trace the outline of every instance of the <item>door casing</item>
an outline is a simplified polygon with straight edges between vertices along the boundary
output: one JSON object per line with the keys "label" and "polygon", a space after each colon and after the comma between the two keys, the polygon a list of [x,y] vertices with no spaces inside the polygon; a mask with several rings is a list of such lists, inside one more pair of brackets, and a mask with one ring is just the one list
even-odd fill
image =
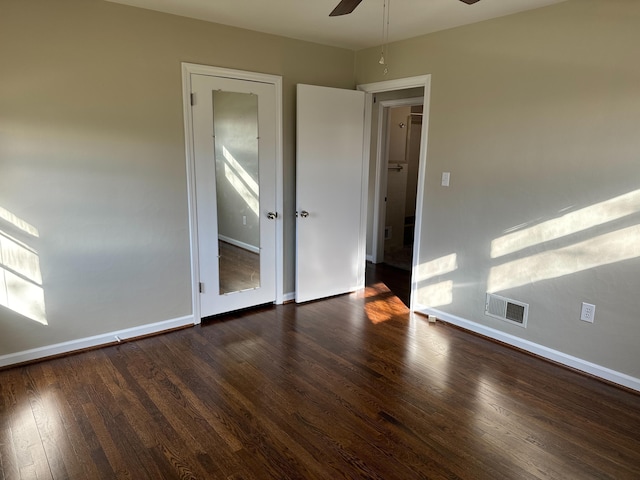
{"label": "door casing", "polygon": [[[191,74],[207,75],[240,80],[253,81],[273,84],[275,88],[276,148],[275,156],[276,168],[276,211],[282,216],[284,203],[283,196],[283,146],[282,97],[282,78],[278,76],[188,63],[182,63],[183,109],[185,129],[185,139],[189,220],[190,249],[192,293],[192,306],[195,324],[201,323],[201,317],[199,291],[200,280],[198,236],[198,225],[196,215],[195,168],[196,159],[193,143],[193,125],[191,113]],[[283,223],[280,217],[276,225],[275,253],[276,269],[276,304],[284,303],[283,260]]]}
{"label": "door casing", "polygon": [[[431,75],[425,75],[394,80],[358,85],[357,89],[363,91],[368,95],[365,104],[365,134],[371,132],[373,95],[377,93],[421,87],[424,87],[423,106],[423,118],[419,159],[418,179],[416,201],[416,217],[411,276],[410,309],[414,310],[416,292],[418,284],[417,271],[418,262],[420,257],[421,241],[423,230],[423,208],[426,178],[429,114]],[[376,155],[376,173],[382,168],[383,154],[380,143],[378,143]],[[370,159],[369,141],[365,141],[365,149],[364,154],[366,159]],[[378,177],[375,185],[379,183]],[[368,165],[368,161],[364,164]]]}

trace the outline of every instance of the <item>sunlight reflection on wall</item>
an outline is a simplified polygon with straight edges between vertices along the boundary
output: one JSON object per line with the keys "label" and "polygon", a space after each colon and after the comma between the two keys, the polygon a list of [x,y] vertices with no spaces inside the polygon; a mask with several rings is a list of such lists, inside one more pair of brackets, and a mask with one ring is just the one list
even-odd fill
{"label": "sunlight reflection on wall", "polygon": [[[491,293],[518,287],[528,284],[564,276],[602,266],[640,257],[640,225],[636,225],[599,235],[561,248],[551,249],[493,267],[490,271],[488,280],[487,291]],[[592,205],[530,227],[525,228],[495,239],[491,246],[491,257],[496,258],[593,228],[640,212],[640,190],[635,190]]]}
{"label": "sunlight reflection on wall", "polygon": [[457,255],[453,253],[419,265],[417,269],[416,277],[418,282],[422,282],[435,277],[453,272],[457,269]]}
{"label": "sunlight reflection on wall", "polygon": [[38,238],[39,234],[37,229],[28,223],[13,214],[7,210],[0,206],[0,219],[4,220],[8,223],[16,227],[20,230],[32,236]]}
{"label": "sunlight reflection on wall", "polygon": [[[0,229],[0,305],[41,324],[47,325],[43,290],[39,259],[37,252],[24,243],[14,238],[4,231]],[[37,229],[9,212],[5,209],[0,207],[0,218],[9,224],[8,227],[37,238],[38,233]]]}
{"label": "sunlight reflection on wall", "polygon": [[626,194],[592,205],[551,220],[505,235],[494,240],[491,246],[491,258],[495,258],[525,249],[525,248],[563,237],[640,212],[640,190],[636,190]]}
{"label": "sunlight reflection on wall", "polygon": [[640,224],[606,234],[566,247],[547,251],[500,265],[491,269],[488,281],[488,292],[495,292],[508,289],[543,280],[552,279],[601,266],[640,257]]}
{"label": "sunlight reflection on wall", "polygon": [[458,268],[457,261],[457,255],[454,253],[421,264],[417,267],[417,271],[415,275],[415,281],[418,285],[417,292],[419,302],[430,307],[434,307],[448,305],[453,302],[453,281],[444,281],[425,285],[429,280],[437,277],[451,273]]}
{"label": "sunlight reflection on wall", "polygon": [[419,287],[418,291],[418,295],[420,302],[432,307],[442,306],[451,304],[453,301],[453,283],[451,280],[429,285]]}

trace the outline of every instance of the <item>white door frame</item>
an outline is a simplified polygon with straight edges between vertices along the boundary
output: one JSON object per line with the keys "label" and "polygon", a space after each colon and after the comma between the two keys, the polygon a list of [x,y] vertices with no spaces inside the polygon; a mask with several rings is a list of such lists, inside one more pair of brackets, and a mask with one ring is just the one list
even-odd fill
{"label": "white door frame", "polygon": [[[431,75],[425,75],[394,80],[358,85],[357,88],[367,94],[365,113],[365,132],[371,133],[373,94],[383,92],[422,87],[424,88],[423,107],[423,118],[421,136],[416,203],[416,216],[411,276],[410,311],[414,310],[415,291],[417,287],[416,275],[420,252],[423,225],[422,216],[426,178],[427,149],[428,139],[429,110]],[[380,139],[379,135],[376,158],[376,188],[378,181],[378,171],[381,162]],[[369,142],[365,142],[365,158],[370,159]],[[376,218],[374,213],[374,223]]]}
{"label": "white door frame", "polygon": [[201,323],[199,289],[200,281],[197,221],[196,215],[195,168],[195,153],[193,143],[193,125],[191,113],[191,74],[197,74],[273,84],[276,93],[276,210],[279,215],[276,221],[276,304],[284,303],[283,260],[283,153],[282,89],[282,77],[278,76],[182,62],[183,111],[185,131],[186,166],[188,203],[192,294],[192,306],[195,325]]}
{"label": "white door frame", "polygon": [[373,216],[372,257],[372,262],[377,263],[382,262],[384,257],[384,229],[386,213],[386,205],[383,200],[387,193],[388,142],[389,124],[388,119],[389,109],[394,107],[422,105],[423,100],[422,96],[409,98],[379,101],[378,114],[377,145],[374,193]]}

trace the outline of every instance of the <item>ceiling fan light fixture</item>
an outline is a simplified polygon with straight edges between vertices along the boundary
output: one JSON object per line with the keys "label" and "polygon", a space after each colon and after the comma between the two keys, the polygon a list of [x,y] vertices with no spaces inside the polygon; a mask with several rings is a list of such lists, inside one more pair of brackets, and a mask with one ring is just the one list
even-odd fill
{"label": "ceiling fan light fixture", "polygon": [[[328,16],[340,16],[352,13],[362,0],[341,0],[338,4]],[[471,5],[476,3],[481,0],[459,0],[466,4]]]}
{"label": "ceiling fan light fixture", "polygon": [[[385,49],[387,49],[387,53],[388,55],[389,32],[390,0],[382,0],[383,4],[382,21],[382,39],[381,54],[378,63],[384,67],[383,74],[388,75],[388,67],[385,58]],[[363,0],[341,0],[330,14],[329,17],[340,16],[352,13]],[[481,0],[459,0],[468,5],[473,5]]]}
{"label": "ceiling fan light fixture", "polygon": [[331,13],[330,12],[329,16],[340,16],[352,13],[356,7],[360,4],[362,0],[341,0]]}

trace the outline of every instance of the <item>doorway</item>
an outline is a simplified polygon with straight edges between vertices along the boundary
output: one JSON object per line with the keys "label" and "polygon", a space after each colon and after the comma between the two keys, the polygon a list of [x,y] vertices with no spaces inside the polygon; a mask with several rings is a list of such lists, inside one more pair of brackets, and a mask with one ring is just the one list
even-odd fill
{"label": "doorway", "polygon": [[381,220],[378,224],[385,227],[382,233],[381,254],[377,256],[379,262],[407,271],[411,271],[415,225],[416,200],[423,107],[421,98],[396,101],[392,107],[386,102],[382,102],[383,111],[382,134],[385,140],[384,157],[383,164],[386,164],[386,188],[380,188],[380,203],[385,207],[380,210]]}
{"label": "doorway", "polygon": [[[405,183],[404,208],[397,209],[400,215],[399,231],[394,234],[401,242],[402,248],[408,245],[408,260],[403,260],[409,269],[409,306],[413,311],[413,306],[417,281],[416,276],[423,228],[422,210],[426,172],[428,121],[430,90],[430,75],[369,84],[359,85],[358,89],[368,92],[368,110],[365,115],[366,119],[366,127],[371,136],[369,142],[370,173],[367,220],[367,261],[375,265],[385,261],[385,242],[387,182],[390,167],[397,167],[397,163],[408,163],[403,166],[407,179],[411,176],[411,183]],[[405,123],[404,128],[411,131],[408,150],[410,155],[418,154],[413,161],[412,172],[410,176],[408,162],[400,158],[401,162],[389,162],[386,154],[388,143],[387,138],[390,108],[409,107],[407,120],[397,122],[397,126],[400,130],[399,123]],[[406,153],[406,144],[407,135],[404,135]],[[410,190],[409,198],[405,193]],[[405,273],[401,278],[408,278]],[[413,215],[407,214],[413,210]]]}

